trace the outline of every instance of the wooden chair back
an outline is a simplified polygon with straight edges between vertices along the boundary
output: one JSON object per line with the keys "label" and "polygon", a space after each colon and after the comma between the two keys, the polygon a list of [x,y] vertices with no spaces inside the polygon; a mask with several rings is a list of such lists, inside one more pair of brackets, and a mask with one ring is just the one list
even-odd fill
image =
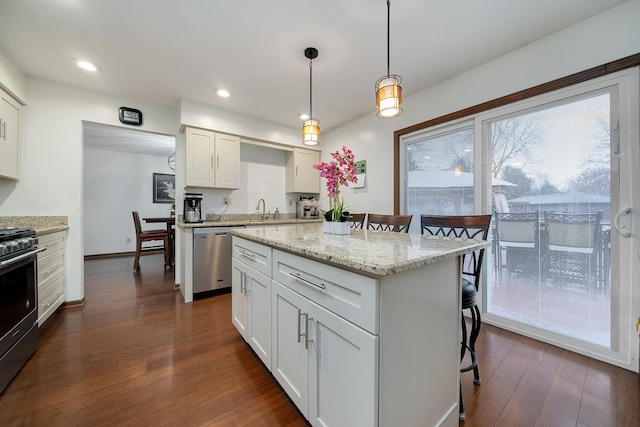
{"label": "wooden chair back", "polygon": [[354,214],[351,214],[349,221],[350,221],[350,228],[355,229],[363,229],[365,220],[367,214],[365,213],[358,213]]}
{"label": "wooden chair back", "polygon": [[375,214],[367,213],[367,229],[370,230],[401,232],[408,233],[411,221],[413,215],[395,215]]}

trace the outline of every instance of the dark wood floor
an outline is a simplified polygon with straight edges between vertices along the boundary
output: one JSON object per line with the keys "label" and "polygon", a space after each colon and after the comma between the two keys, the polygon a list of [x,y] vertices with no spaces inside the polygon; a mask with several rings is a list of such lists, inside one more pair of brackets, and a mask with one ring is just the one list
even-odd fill
{"label": "dark wood floor", "polygon": [[[143,256],[140,274],[131,273],[132,257],[85,261],[85,307],[63,309],[43,331],[39,349],[0,397],[0,426],[100,426],[104,425],[167,426],[303,426],[307,424],[232,326],[229,293],[183,305],[179,292],[173,290],[173,272],[163,272],[161,256]],[[636,374],[484,324],[478,344],[482,385],[473,385],[471,372],[462,375],[467,420],[462,426],[638,426],[640,417],[640,379]]]}

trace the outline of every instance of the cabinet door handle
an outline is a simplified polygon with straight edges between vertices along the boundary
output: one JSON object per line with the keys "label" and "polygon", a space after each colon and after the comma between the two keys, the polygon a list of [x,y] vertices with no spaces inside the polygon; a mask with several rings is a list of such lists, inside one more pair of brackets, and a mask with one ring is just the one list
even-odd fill
{"label": "cabinet door handle", "polygon": [[0,118],[0,137],[5,140],[6,140],[6,121]]}
{"label": "cabinet door handle", "polygon": [[298,325],[297,342],[300,343],[301,341],[301,337],[305,336],[305,342],[306,340],[306,330],[305,333],[301,333],[300,319],[303,315],[305,318],[305,330],[308,328],[306,327],[307,321],[308,313],[302,313],[300,308],[298,308],[298,314],[297,321]]}
{"label": "cabinet door handle", "polygon": [[210,157],[211,163],[211,169],[214,169],[214,156],[212,153]]}
{"label": "cabinet door handle", "polygon": [[297,179],[298,176],[298,166],[296,166],[295,171],[295,175]]}
{"label": "cabinet door handle", "polygon": [[219,163],[219,159],[220,155],[218,153],[216,156],[216,169],[219,169],[220,168]]}
{"label": "cabinet door handle", "polygon": [[326,285],[323,283],[316,283],[310,280],[305,278],[299,273],[290,273],[291,276],[300,281],[306,284],[308,284],[323,290],[326,289]]}
{"label": "cabinet door handle", "polygon": [[244,290],[246,277],[246,273],[242,272],[241,271],[240,280],[240,293],[243,294],[244,294]]}
{"label": "cabinet door handle", "polygon": [[314,320],[312,319],[314,318],[310,318],[309,319],[308,314],[306,314],[305,327],[305,350],[308,350],[309,343],[314,341],[312,340],[314,339],[309,339],[309,322]]}
{"label": "cabinet door handle", "polygon": [[245,275],[245,285],[244,289],[245,289],[244,295],[246,296],[249,291],[250,293],[250,290],[247,285],[248,283],[248,281],[252,280],[251,276],[249,275]]}

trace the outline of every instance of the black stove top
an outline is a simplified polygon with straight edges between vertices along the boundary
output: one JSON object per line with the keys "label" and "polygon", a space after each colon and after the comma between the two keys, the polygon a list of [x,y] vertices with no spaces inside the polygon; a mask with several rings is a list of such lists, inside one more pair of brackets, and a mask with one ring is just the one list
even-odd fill
{"label": "black stove top", "polygon": [[32,228],[7,227],[0,227],[0,243],[29,237],[35,237],[37,232]]}
{"label": "black stove top", "polygon": [[35,230],[32,228],[20,228],[14,227],[12,228],[0,228],[0,262],[6,261],[6,260],[20,255],[26,252],[32,248],[37,247],[38,241]]}

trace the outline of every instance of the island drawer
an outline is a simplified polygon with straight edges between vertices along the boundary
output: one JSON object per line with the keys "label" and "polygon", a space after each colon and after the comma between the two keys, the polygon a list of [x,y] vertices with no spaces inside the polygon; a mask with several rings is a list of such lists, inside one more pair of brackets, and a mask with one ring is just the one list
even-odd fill
{"label": "island drawer", "polygon": [[378,299],[379,287],[378,280],[302,257],[273,249],[273,279],[285,286],[308,298],[314,302],[375,335],[379,334],[378,313]]}
{"label": "island drawer", "polygon": [[271,278],[272,260],[272,255],[271,248],[257,243],[233,236],[233,248],[232,253],[234,258],[249,266],[263,274]]}

